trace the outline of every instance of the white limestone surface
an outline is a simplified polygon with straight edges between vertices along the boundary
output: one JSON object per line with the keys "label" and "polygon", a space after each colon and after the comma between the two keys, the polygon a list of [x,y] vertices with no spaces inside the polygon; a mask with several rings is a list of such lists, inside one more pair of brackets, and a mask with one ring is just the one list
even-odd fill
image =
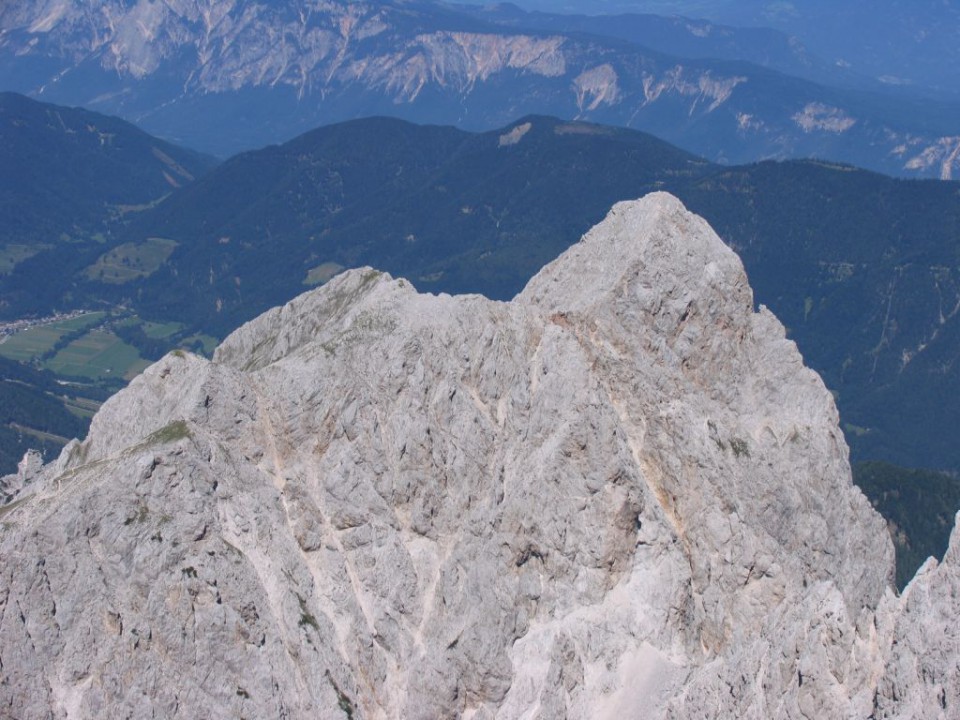
{"label": "white limestone surface", "polygon": [[958,534],[941,566],[927,565],[900,599],[892,591],[893,550],[882,521],[853,484],[833,398],[767,309],[756,311],[742,265],[707,225],[666,193],[618,205],[575,246],[537,275],[513,302],[418,294],[410,284],[370,269],[353,270],[236,330],[209,360],[172,352],[101,408],[86,439],[43,470],[3,513],[0,540],[0,715],[21,718],[733,718],[958,717]]}

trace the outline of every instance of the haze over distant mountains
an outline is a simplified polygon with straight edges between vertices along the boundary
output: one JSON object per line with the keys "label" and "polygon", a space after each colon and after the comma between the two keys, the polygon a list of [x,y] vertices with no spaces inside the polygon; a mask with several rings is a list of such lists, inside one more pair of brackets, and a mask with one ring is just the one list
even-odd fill
{"label": "haze over distant mountains", "polygon": [[[698,37],[712,32],[701,23],[672,29],[690,40],[685,46],[695,60],[643,47],[658,31],[623,32],[627,24],[612,30],[596,25],[510,16],[502,23],[499,15],[419,0],[371,2],[236,2],[124,3],[117,0],[48,0],[7,6],[0,13],[0,85],[52,101],[80,105],[120,115],[176,142],[223,155],[284,140],[317,125],[371,114],[389,114],[420,122],[452,124],[474,129],[496,128],[532,112],[634,127],[648,131],[717,162],[746,162],[764,158],[812,156],[840,160],[894,174],[931,177],[953,177],[960,152],[960,105],[832,87],[793,77],[742,60],[760,60],[753,40],[716,43]],[[787,67],[808,64],[814,76],[830,78],[830,68],[778,39],[765,40]],[[727,60],[704,59],[717,47]],[[839,85],[850,85],[846,70],[837,77]]]}

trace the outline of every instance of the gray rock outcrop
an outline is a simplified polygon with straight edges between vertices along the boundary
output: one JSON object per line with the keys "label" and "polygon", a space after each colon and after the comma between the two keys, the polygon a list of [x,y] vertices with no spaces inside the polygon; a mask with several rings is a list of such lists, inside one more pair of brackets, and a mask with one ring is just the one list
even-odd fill
{"label": "gray rock outcrop", "polygon": [[582,241],[537,275],[513,302],[419,294],[407,283],[366,268],[349,272],[238,329],[210,360],[178,352],[167,355],[102,407],[85,442],[72,444],[0,513],[0,715],[20,718],[520,718],[960,718],[957,617],[960,612],[960,538],[956,531],[943,563],[928,562],[900,598],[892,591],[893,549],[882,521],[853,484],[833,399],[767,309],[756,311],[741,263],[707,226],[669,195],[656,194],[617,206]]}
{"label": "gray rock outcrop", "polygon": [[31,449],[26,452],[18,464],[16,473],[0,477],[0,500],[13,497],[22,492],[26,486],[42,473],[43,465],[43,457],[41,453]]}

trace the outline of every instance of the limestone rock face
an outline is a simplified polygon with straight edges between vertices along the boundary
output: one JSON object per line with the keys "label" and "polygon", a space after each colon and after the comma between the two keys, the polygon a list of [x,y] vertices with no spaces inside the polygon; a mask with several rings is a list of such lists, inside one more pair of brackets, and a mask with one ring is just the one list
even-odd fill
{"label": "limestone rock face", "polygon": [[941,564],[930,558],[903,592],[894,614],[893,640],[884,657],[884,673],[878,687],[876,718],[936,718],[941,720],[960,717],[960,575],[960,513],[958,513],[948,548]]}
{"label": "limestone rock face", "polygon": [[958,536],[940,567],[928,564],[900,599],[892,592],[893,550],[882,521],[850,481],[847,453],[832,398],[768,310],[756,312],[741,263],[704,223],[668,194],[617,205],[581,242],[541,272],[513,302],[419,294],[407,283],[369,269],[353,270],[242,327],[223,343],[212,361],[172,352],[102,407],[85,442],[69,446],[0,513],[0,715],[21,718],[441,718],[958,717]]}
{"label": "limestone rock face", "polygon": [[43,466],[43,456],[35,450],[28,450],[18,464],[18,469],[17,473],[0,477],[0,499],[14,496],[23,491],[26,485],[41,473]]}

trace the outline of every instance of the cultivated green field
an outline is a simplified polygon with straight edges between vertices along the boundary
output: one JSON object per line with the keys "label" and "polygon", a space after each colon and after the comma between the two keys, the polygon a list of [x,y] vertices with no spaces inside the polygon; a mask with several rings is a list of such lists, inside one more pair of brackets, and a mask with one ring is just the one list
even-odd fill
{"label": "cultivated green field", "polygon": [[116,377],[131,379],[151,363],[142,359],[135,348],[123,342],[112,332],[101,330],[94,330],[70,344],[45,364],[46,368],[60,375],[92,378]]}
{"label": "cultivated green field", "polygon": [[[39,362],[43,368],[65,377],[86,378],[93,381],[116,379],[131,380],[152,362],[143,358],[138,349],[118,336],[123,328],[139,326],[146,337],[154,341],[167,341],[170,346],[177,345],[210,355],[219,343],[219,339],[203,334],[192,335],[177,342],[173,339],[183,328],[182,323],[145,321],[136,316],[108,318],[106,312],[96,312],[59,322],[32,328],[8,337],[0,345],[0,357],[23,362]],[[74,414],[88,415],[91,408],[69,407]],[[64,345],[70,332],[75,339]],[[49,357],[56,348],[56,355]],[[81,333],[89,327],[89,332]]]}
{"label": "cultivated green field", "polygon": [[102,403],[87,398],[71,397],[63,396],[64,407],[70,412],[79,417],[88,419],[92,418]]}
{"label": "cultivated green field", "polygon": [[167,260],[178,244],[176,241],[162,238],[150,238],[141,243],[126,243],[118,246],[103,255],[92,265],[86,269],[85,273],[90,280],[113,284],[120,284],[151,275]]}
{"label": "cultivated green field", "polygon": [[0,355],[13,360],[22,361],[28,361],[41,355],[51,349],[63,335],[87,327],[91,327],[102,321],[106,313],[102,312],[95,312],[58,322],[31,328],[9,337],[0,346]]}
{"label": "cultivated green field", "polygon": [[145,335],[150,338],[159,339],[169,338],[183,328],[183,323],[171,322],[160,323],[147,321],[142,323],[142,327]]}
{"label": "cultivated green field", "polygon": [[70,438],[34,429],[15,423],[10,423],[8,427],[19,432],[36,438],[40,440],[45,440],[50,441],[56,444],[63,445],[69,442]]}
{"label": "cultivated green field", "polygon": [[32,245],[16,244],[10,244],[0,247],[0,275],[6,274],[12,271],[17,264],[52,246],[45,244],[36,244]]}

